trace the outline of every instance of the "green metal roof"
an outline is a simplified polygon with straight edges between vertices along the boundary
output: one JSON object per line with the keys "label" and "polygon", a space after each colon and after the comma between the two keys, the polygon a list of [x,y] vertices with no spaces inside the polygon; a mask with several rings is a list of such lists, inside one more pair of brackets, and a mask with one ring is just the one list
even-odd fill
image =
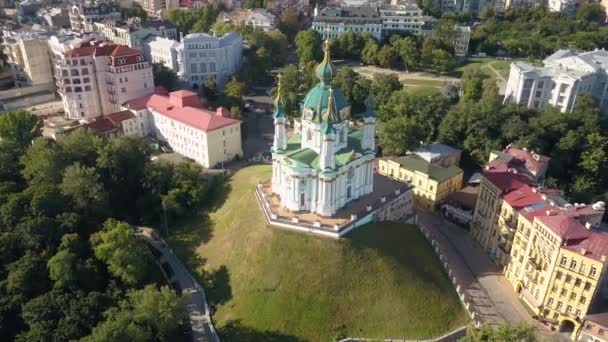
{"label": "green metal roof", "polygon": [[[290,167],[301,167],[305,165],[314,169],[320,171],[320,159],[318,154],[314,150],[307,148],[300,148],[301,144],[300,143],[301,135],[293,135],[288,141],[288,145],[285,154],[287,158],[294,162]],[[361,144],[362,132],[357,129],[351,128],[348,135],[347,147],[340,150],[335,154],[336,167],[338,168],[348,164],[352,161],[357,153],[363,154],[364,152],[361,148]]]}
{"label": "green metal roof", "polygon": [[[313,111],[313,117],[312,121],[317,122],[321,122],[323,114],[327,111],[330,94],[330,86],[320,82],[310,90],[304,99],[302,105],[302,109],[308,108]],[[340,90],[336,88],[332,88],[335,107],[334,109],[338,112],[349,106],[344,96]]]}
{"label": "green metal roof", "polygon": [[439,182],[442,182],[453,177],[458,174],[463,172],[461,169],[455,166],[446,167],[442,167],[428,162],[420,157],[416,155],[407,155],[407,156],[395,158],[390,158],[399,164],[403,168],[407,170],[420,172],[426,174],[431,178]]}

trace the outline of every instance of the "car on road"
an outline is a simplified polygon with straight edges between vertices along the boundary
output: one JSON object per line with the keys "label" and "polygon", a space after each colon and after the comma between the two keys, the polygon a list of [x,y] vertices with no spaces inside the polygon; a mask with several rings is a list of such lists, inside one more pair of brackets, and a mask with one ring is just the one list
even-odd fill
{"label": "car on road", "polygon": [[174,275],[174,271],[173,270],[168,262],[163,262],[161,265],[161,266],[165,272],[168,278],[170,278]]}

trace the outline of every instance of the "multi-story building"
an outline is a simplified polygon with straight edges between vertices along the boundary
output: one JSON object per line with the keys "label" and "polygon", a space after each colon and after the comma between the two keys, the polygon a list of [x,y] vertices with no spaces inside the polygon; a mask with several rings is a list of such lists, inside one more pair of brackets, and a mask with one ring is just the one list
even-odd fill
{"label": "multi-story building", "polygon": [[422,11],[416,3],[403,3],[399,5],[383,6],[379,7],[379,11],[382,22],[382,32],[385,37],[389,37],[393,34],[401,34],[405,33],[415,35],[417,36],[422,34],[422,26],[425,21]]}
{"label": "multi-story building", "polygon": [[91,1],[75,2],[69,10],[69,16],[72,30],[79,32],[92,31],[91,23],[108,19],[121,20],[120,5],[117,3],[104,0],[89,0]]}
{"label": "multi-story building", "polygon": [[512,9],[532,9],[540,7],[545,5],[547,3],[543,0],[497,0],[494,7],[497,13],[503,13],[507,10]]}
{"label": "multi-story building", "polygon": [[442,202],[448,195],[461,189],[462,185],[463,172],[459,167],[452,165],[445,167],[433,164],[415,154],[402,157],[380,159],[378,163],[378,172],[382,175],[404,182],[407,182],[412,185],[414,194],[416,207],[428,210],[434,210],[436,206]]}
{"label": "multi-story building", "polygon": [[[466,56],[468,52],[470,38],[471,34],[471,30],[470,26],[454,25],[454,34],[453,38],[454,50],[455,56],[462,57]],[[424,35],[432,35],[435,30],[437,25],[439,24],[439,20],[432,18],[427,18],[421,28],[421,33]]]}
{"label": "multi-story building", "polygon": [[42,32],[20,32],[8,37],[4,37],[3,41],[4,52],[7,57],[7,63],[10,69],[15,75],[15,82],[17,87],[39,85],[53,83],[53,77],[51,65],[51,56],[47,42],[48,37],[48,33]]}
{"label": "multi-story building", "polygon": [[144,41],[143,49],[146,59],[152,63],[158,63],[162,64],[168,68],[177,72],[179,70],[178,57],[177,58],[178,49],[181,45],[175,40],[153,36]]}
{"label": "multi-story building", "polygon": [[217,22],[228,22],[237,25],[241,24],[248,25],[256,29],[268,30],[276,28],[278,21],[277,17],[274,14],[263,9],[251,9],[247,10],[236,10],[228,12],[222,12],[218,17]]}
{"label": "multi-story building", "polygon": [[581,329],[577,338],[577,341],[584,342],[608,342],[608,312],[603,312],[601,313],[592,314],[586,316]]}
{"label": "multi-story building", "polygon": [[64,28],[71,28],[70,20],[67,8],[57,7],[52,8],[48,8],[42,9],[37,12],[37,16],[43,19],[46,24],[50,27],[59,29]]}
{"label": "multi-story building", "polygon": [[242,49],[243,43],[240,33],[232,32],[221,37],[217,37],[209,34],[201,33],[188,34],[181,39],[180,45],[177,49],[177,56],[179,68],[178,75],[192,90],[199,90],[206,80],[211,80],[221,89],[230,76],[237,72],[240,67],[242,60]]}
{"label": "multi-story building", "polygon": [[510,72],[505,94],[504,103],[512,103],[525,104],[530,108],[539,109],[547,105],[554,106],[563,112],[571,112],[579,95],[588,94],[598,100],[600,109],[604,113],[608,111],[608,77],[606,71],[608,64],[608,52],[603,50],[579,53],[568,50],[560,50],[543,60],[544,66],[539,67],[523,62],[515,62],[511,64]]}
{"label": "multi-story building", "polygon": [[163,11],[175,9],[179,8],[179,0],[133,0],[133,3],[141,6],[145,10],[148,15],[155,16],[159,16]]}
{"label": "multi-story building", "polygon": [[195,161],[205,167],[212,167],[242,156],[240,121],[232,118],[230,112],[224,108],[220,107],[215,111],[210,111],[202,108],[198,94],[189,91],[181,90],[165,94],[158,93],[129,101],[125,104],[124,108],[132,111],[140,121],[136,126],[142,128],[144,135],[152,135],[165,142],[176,152]]}
{"label": "multi-story building", "polygon": [[313,19],[312,28],[321,34],[323,39],[328,39],[335,38],[344,33],[348,32],[352,32],[360,34],[368,33],[378,40],[382,38],[383,21],[377,8],[373,7],[345,7],[330,5],[320,11],[316,11]]}
{"label": "multi-story building", "polygon": [[55,139],[62,135],[69,134],[78,129],[85,128],[91,130],[99,135],[107,137],[130,136],[143,137],[145,136],[144,127],[141,123],[139,118],[130,110],[124,110],[122,111],[100,116],[90,121],[67,128],[63,129],[58,129],[52,137]]}
{"label": "multi-story building", "polygon": [[65,113],[68,118],[86,120],[118,111],[122,104],[132,99],[141,97],[153,93],[154,89],[154,83],[151,65],[145,60],[141,51],[124,46],[107,42],[91,41],[85,41],[78,47],[62,52],[58,48],[54,60],[54,67],[56,82],[65,107]]}
{"label": "multi-story building", "polygon": [[498,216],[503,204],[503,196],[525,185],[532,186],[541,183],[544,178],[549,162],[549,158],[537,154],[526,149],[519,149],[509,145],[503,152],[493,152],[488,163],[485,167],[481,178],[477,200],[471,228],[471,233],[473,237],[493,260],[499,264],[505,266],[508,260],[509,250],[501,250],[499,246],[509,245],[513,232],[507,229],[502,236],[498,222]]}
{"label": "multi-story building", "polygon": [[93,31],[102,33],[108,40],[120,45],[124,45],[141,50],[143,49],[143,40],[151,35],[161,37],[172,39],[177,39],[177,28],[170,22],[162,20],[154,20],[143,22],[137,16],[124,21],[120,21],[109,19],[98,22],[92,23]]}

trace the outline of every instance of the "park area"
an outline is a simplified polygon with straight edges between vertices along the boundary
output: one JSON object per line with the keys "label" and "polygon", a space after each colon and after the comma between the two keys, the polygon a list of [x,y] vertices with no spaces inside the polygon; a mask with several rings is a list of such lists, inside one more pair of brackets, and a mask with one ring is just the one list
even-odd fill
{"label": "park area", "polygon": [[372,78],[375,73],[396,74],[411,95],[430,95],[438,92],[445,86],[449,84],[459,84],[463,75],[476,69],[489,79],[495,80],[501,94],[504,94],[509,75],[510,65],[513,60],[508,60],[493,58],[469,58],[465,63],[459,66],[452,72],[445,74],[427,71],[415,70],[407,72],[403,70],[388,69],[370,65],[358,65],[353,62],[344,63],[361,75]]}
{"label": "park area", "polygon": [[347,336],[353,337],[415,339],[439,336],[467,323],[468,317],[431,247],[415,227],[403,224],[379,223],[362,227],[340,240],[319,237],[272,228],[266,225],[254,194],[256,183],[270,179],[271,166],[251,166],[236,172],[228,181],[216,207],[206,214],[170,230],[169,245],[200,279],[206,288],[210,303],[218,309],[213,319],[223,341],[328,341]]}

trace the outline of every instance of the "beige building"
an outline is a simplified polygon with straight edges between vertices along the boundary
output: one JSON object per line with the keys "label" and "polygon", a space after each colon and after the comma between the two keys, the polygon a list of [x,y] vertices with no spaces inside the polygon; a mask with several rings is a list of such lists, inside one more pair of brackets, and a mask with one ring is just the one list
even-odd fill
{"label": "beige building", "polygon": [[98,32],[102,34],[109,40],[120,45],[125,45],[132,48],[143,50],[144,37],[153,36],[177,40],[177,28],[170,22],[162,20],[155,20],[142,22],[140,18],[135,17],[124,21],[109,19],[97,22],[91,24],[94,32]]}
{"label": "beige building", "polygon": [[608,342],[608,312],[602,313],[587,315],[583,323],[583,327],[580,332],[577,338],[577,341],[584,342]]}
{"label": "beige building", "polygon": [[122,104],[130,100],[154,93],[154,83],[151,65],[145,59],[141,51],[124,46],[102,41],[86,40],[75,43],[79,46],[65,51],[61,50],[62,44],[58,43],[56,38],[51,40],[54,50],[54,64],[56,83],[65,108],[65,114],[68,118],[82,120],[89,120],[99,116],[119,111]]}
{"label": "beige building", "polygon": [[47,40],[47,36],[32,32],[21,32],[10,37],[5,37],[3,43],[8,65],[15,75],[16,85],[20,87],[25,86],[48,84],[53,82],[53,77],[51,63],[51,57]]}
{"label": "beige building", "polygon": [[193,160],[205,167],[221,166],[225,162],[233,160],[242,156],[241,131],[240,132],[241,121],[231,118],[231,113],[223,107],[213,111],[202,108],[198,94],[184,90],[179,90],[167,94],[157,93],[127,102],[124,108],[132,111],[140,120],[139,125],[143,129],[144,135],[151,135],[162,141],[166,142],[175,152]]}
{"label": "beige building", "polygon": [[163,11],[175,9],[179,8],[179,0],[133,0],[132,2],[139,5],[146,11],[148,15],[155,16],[159,16]]}
{"label": "beige building", "polygon": [[445,167],[430,163],[418,155],[409,155],[404,157],[380,159],[378,163],[378,170],[380,174],[412,185],[415,198],[415,203],[417,207],[423,209],[434,210],[438,204],[442,203],[448,195],[461,189],[463,176],[463,171],[456,166],[452,165]]}

